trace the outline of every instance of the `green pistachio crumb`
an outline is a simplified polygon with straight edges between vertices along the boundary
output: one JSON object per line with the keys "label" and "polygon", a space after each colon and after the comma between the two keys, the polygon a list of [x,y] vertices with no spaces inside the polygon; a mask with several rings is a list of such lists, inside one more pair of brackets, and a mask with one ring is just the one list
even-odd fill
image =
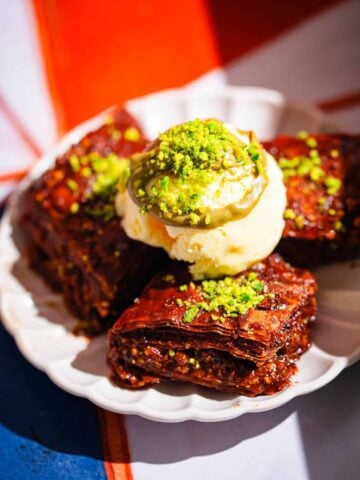
{"label": "green pistachio crumb", "polygon": [[[99,197],[103,200],[109,200],[113,203],[113,198],[117,191],[124,192],[130,173],[129,160],[118,156],[112,152],[105,156],[100,155],[98,152],[94,151],[80,157],[74,155],[70,155],[69,162],[74,172],[79,172],[82,177],[87,178],[94,176],[89,183],[91,187],[91,191],[87,193],[88,198]],[[101,210],[109,218],[110,208],[98,208],[88,214],[96,216],[101,216]],[[74,191],[78,188],[78,184],[73,179],[67,180],[67,185],[70,190]]]}
{"label": "green pistachio crumb", "polygon": [[310,134],[306,131],[302,130],[303,131],[299,131],[296,136],[297,136],[297,138],[302,140],[306,139],[309,135]]}
{"label": "green pistachio crumb", "polygon": [[251,308],[255,307],[265,299],[264,291],[265,285],[258,277],[257,272],[251,272],[241,278],[231,277],[226,277],[220,280],[203,280],[198,286],[198,290],[204,300],[192,304],[190,300],[185,302],[187,309],[183,317],[183,322],[190,322],[197,316],[200,311],[209,312],[212,320],[215,321],[225,322],[225,317],[236,318],[239,314],[244,314]]}
{"label": "green pistachio crumb", "polygon": [[[204,199],[211,184],[215,184],[231,170],[232,176],[240,180],[243,176],[253,176],[258,185],[264,186],[267,180],[266,169],[266,157],[262,148],[253,134],[248,135],[250,143],[243,141],[228,129],[223,123],[213,119],[205,120],[196,119],[176,126],[160,134],[151,147],[142,154],[134,155],[132,165],[131,188],[143,212],[150,212],[173,223],[199,228],[210,228],[228,220],[228,216],[222,212],[217,215],[210,211]],[[244,199],[251,193],[252,188],[248,188],[244,194]],[[238,209],[236,215],[242,215],[241,208]],[[218,197],[223,191],[218,190]],[[219,211],[226,209],[219,206]],[[241,206],[241,198],[237,202]]]}
{"label": "green pistachio crumb", "polygon": [[188,323],[190,323],[195,319],[199,312],[199,308],[197,305],[193,305],[186,310],[183,316],[183,322]]}
{"label": "green pistachio crumb", "polygon": [[128,127],[124,132],[124,139],[131,142],[136,142],[140,140],[141,136],[140,132],[139,131],[136,127]]}
{"label": "green pistachio crumb", "polygon": [[[311,148],[307,157],[302,155],[291,158],[281,157],[278,161],[278,166],[282,169],[284,178],[286,180],[294,176],[299,176],[308,177],[315,183],[319,183],[325,175],[325,171],[321,167],[321,159],[318,150]],[[314,147],[317,145],[315,138],[309,138],[305,141]]]}
{"label": "green pistachio crumb", "polygon": [[340,222],[339,220],[334,223],[334,227],[335,231],[339,232],[343,230],[344,228],[344,227],[341,221]]}
{"label": "green pistachio crumb", "polygon": [[342,184],[341,179],[340,179],[336,177],[330,176],[326,178],[325,177],[324,183],[327,188],[327,193],[330,195],[336,195],[339,191],[341,188]]}
{"label": "green pistachio crumb", "polygon": [[75,202],[73,202],[70,206],[70,211],[72,214],[76,214],[79,210],[79,203]]}
{"label": "green pistachio crumb", "polygon": [[172,274],[167,274],[163,276],[163,280],[168,283],[173,283],[171,284],[175,283],[176,279],[175,281],[175,276]]}
{"label": "green pistachio crumb", "polygon": [[248,281],[252,281],[258,279],[258,273],[253,271],[252,271],[248,273],[247,278]]}
{"label": "green pistachio crumb", "polygon": [[169,357],[174,357],[175,355],[175,351],[173,349],[169,349],[168,352]]}
{"label": "green pistachio crumb", "polygon": [[114,205],[110,203],[108,203],[101,206],[96,207],[92,208],[86,207],[85,209],[85,213],[91,217],[96,218],[100,218],[100,217],[104,218],[105,221],[108,221],[115,217],[116,212],[115,211]]}
{"label": "green pistachio crumb", "polygon": [[325,197],[321,197],[318,201],[319,208],[320,212],[324,213],[323,212],[325,211],[326,199]]}
{"label": "green pistachio crumb", "polygon": [[317,166],[315,166],[311,168],[310,173],[310,177],[312,181],[316,182],[325,174],[324,170]]}
{"label": "green pistachio crumb", "polygon": [[295,217],[295,225],[298,229],[302,229],[304,226],[304,217],[301,215],[299,215]]}
{"label": "green pistachio crumb", "polygon": [[291,169],[296,168],[299,166],[301,159],[301,157],[295,157],[291,159],[285,158],[286,157],[281,157],[278,162],[280,168],[283,169]]}
{"label": "green pistachio crumb", "polygon": [[284,219],[294,220],[296,216],[295,212],[292,209],[288,208],[287,208],[284,213]]}
{"label": "green pistachio crumb", "polygon": [[81,172],[80,171],[81,176],[86,177],[90,177],[92,173],[91,168],[87,166],[83,166],[85,167],[82,167]]}
{"label": "green pistachio crumb", "polygon": [[309,175],[311,171],[312,167],[312,163],[311,160],[306,160],[308,159],[302,161],[297,170],[298,175],[303,176]]}
{"label": "green pistachio crumb", "polygon": [[69,159],[69,162],[72,169],[75,173],[79,171],[80,167],[80,162],[79,158],[75,155],[71,155]]}
{"label": "green pistachio crumb", "polygon": [[306,145],[310,148],[316,148],[318,144],[317,145],[317,140],[314,138],[312,137],[310,137],[306,139]]}
{"label": "green pistachio crumb", "polygon": [[207,214],[205,217],[205,225],[209,225],[211,222],[211,218],[210,214]]}
{"label": "green pistachio crumb", "polygon": [[189,215],[189,221],[190,225],[195,226],[200,222],[201,218],[199,215],[193,212],[192,211]]}
{"label": "green pistachio crumb", "polygon": [[66,183],[67,187],[73,192],[75,192],[78,188],[78,184],[75,180],[71,179],[69,179]]}
{"label": "green pistachio crumb", "polygon": [[318,150],[314,149],[311,149],[309,152],[309,154],[310,158],[315,159],[319,157],[319,153]]}

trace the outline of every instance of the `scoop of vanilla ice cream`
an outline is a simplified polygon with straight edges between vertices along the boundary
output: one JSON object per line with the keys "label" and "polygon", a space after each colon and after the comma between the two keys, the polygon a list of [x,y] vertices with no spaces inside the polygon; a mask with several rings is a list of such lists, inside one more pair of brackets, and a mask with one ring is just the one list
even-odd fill
{"label": "scoop of vanilla ice cream", "polygon": [[123,228],[129,237],[143,242],[152,246],[164,248],[171,258],[191,263],[190,270],[195,280],[207,277],[216,277],[224,275],[234,275],[269,255],[273,250],[280,239],[284,225],[283,214],[286,204],[286,191],[282,179],[282,173],[273,157],[266,152],[268,165],[268,183],[259,201],[248,215],[235,221],[231,221],[217,228],[209,229],[169,226],[147,213],[141,213],[139,207],[132,199],[128,192],[118,195],[116,202],[117,212],[123,215]]}

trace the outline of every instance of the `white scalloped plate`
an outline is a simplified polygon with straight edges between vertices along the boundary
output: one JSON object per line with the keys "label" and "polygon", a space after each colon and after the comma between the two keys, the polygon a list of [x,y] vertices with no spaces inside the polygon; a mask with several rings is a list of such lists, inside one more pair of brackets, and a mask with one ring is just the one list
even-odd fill
{"label": "white scalloped plate", "polygon": [[[23,181],[4,215],[0,229],[0,277],[1,313],[5,326],[14,337],[20,350],[31,363],[45,372],[61,388],[73,394],[87,398],[95,404],[114,412],[139,415],[156,421],[177,422],[193,419],[200,421],[219,421],[233,418],[248,412],[260,412],[280,406],[297,396],[316,390],[331,381],[346,367],[360,358],[360,262],[344,263],[321,268],[316,272],[319,283],[319,314],[314,330],[314,344],[299,362],[299,371],[288,389],[275,395],[252,398],[221,393],[186,384],[170,383],[140,391],[130,391],[114,387],[109,381],[105,360],[106,348],[105,335],[90,341],[83,337],[76,337],[71,332],[77,320],[64,308],[61,297],[53,292],[27,266],[25,258],[21,253],[21,234],[15,225],[22,192],[32,178],[36,177],[52,164],[55,157],[81,138],[86,133],[101,124],[104,113],[78,127],[64,137],[57,147],[39,162],[27,179]],[[269,139],[279,133],[294,133],[299,130],[328,131],[335,128],[322,114],[310,107],[289,103],[280,93],[270,90],[247,87],[221,87],[215,92],[195,93],[186,88],[166,91],[129,101],[126,106],[140,122],[150,138],[171,125],[196,117],[216,117],[244,129],[254,129],[262,140]]]}

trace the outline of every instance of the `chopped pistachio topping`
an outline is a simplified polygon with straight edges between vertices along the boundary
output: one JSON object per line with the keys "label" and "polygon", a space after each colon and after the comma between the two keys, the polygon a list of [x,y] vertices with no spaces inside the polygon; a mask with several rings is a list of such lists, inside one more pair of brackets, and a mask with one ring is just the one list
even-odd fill
{"label": "chopped pistachio topping", "polygon": [[78,172],[80,169],[80,163],[79,158],[75,155],[71,155],[69,159],[70,164],[74,172]]}
{"label": "chopped pistachio topping", "polygon": [[86,166],[84,166],[81,170],[81,176],[82,176],[86,178],[86,177],[90,177],[92,173],[91,168]]}
{"label": "chopped pistachio topping", "polygon": [[[152,213],[170,223],[212,228],[229,220],[226,216],[238,215],[238,218],[247,214],[255,206],[267,183],[266,170],[266,158],[261,146],[252,134],[248,134],[250,138],[250,143],[243,142],[222,123],[216,120],[201,120],[197,119],[176,126],[159,135],[158,139],[142,154],[134,156],[132,164],[133,173],[131,183],[131,189],[135,199],[141,207],[143,213],[147,212]],[[210,185],[214,186],[213,198],[219,199],[223,192],[225,182],[240,181],[250,177],[257,180],[253,182],[247,182],[246,188],[237,190],[236,205],[232,212],[224,207],[211,209],[205,199]],[[231,181],[225,179],[227,174]]]}
{"label": "chopped pistachio topping", "polygon": [[85,213],[91,217],[96,218],[100,218],[100,217],[104,218],[105,221],[108,221],[115,217],[116,214],[114,205],[110,203],[105,203],[107,204],[102,205],[92,208],[86,207],[85,209]]}
{"label": "chopped pistachio topping", "polygon": [[95,172],[96,176],[92,189],[96,195],[107,196],[112,195],[117,188],[119,188],[121,192],[125,190],[126,183],[130,175],[129,164],[128,160],[117,156],[113,153],[108,154],[105,158],[96,153],[90,153],[89,157],[91,168]]}
{"label": "chopped pistachio topping", "polygon": [[187,300],[181,302],[181,305],[187,307],[183,317],[184,323],[189,323],[193,321],[201,311],[211,312],[211,318],[215,321],[224,321],[224,317],[236,317],[241,314],[245,314],[250,308],[254,308],[264,300],[264,284],[258,277],[257,272],[251,272],[242,278],[230,277],[226,277],[220,280],[203,280],[197,287],[204,301],[193,303]]}
{"label": "chopped pistachio topping", "polygon": [[75,202],[73,202],[70,207],[70,212],[73,214],[77,213],[79,210],[79,203]]}
{"label": "chopped pistachio topping", "polygon": [[342,184],[341,179],[331,176],[330,176],[325,179],[324,183],[327,188],[327,193],[330,195],[334,195],[338,193],[341,188]]}
{"label": "chopped pistachio topping", "polygon": [[319,208],[322,213],[325,209],[326,203],[326,199],[325,197],[321,197],[318,202]]}
{"label": "chopped pistachio topping", "polygon": [[124,132],[124,139],[131,142],[136,142],[140,140],[141,136],[140,132],[137,128],[132,126],[133,127],[128,127]]}
{"label": "chopped pistachio topping", "polygon": [[339,220],[334,223],[334,227],[335,231],[339,232],[345,229],[344,228],[344,227],[341,221]]}
{"label": "chopped pistachio topping", "polygon": [[[335,195],[340,191],[342,184],[341,179],[333,176],[325,176],[325,172],[323,168],[321,168],[321,158],[317,149],[317,140],[314,138],[309,136],[307,132],[300,132],[297,136],[305,142],[310,149],[308,155],[301,155],[291,158],[281,157],[278,162],[279,167],[282,169],[284,178],[285,180],[294,176],[303,176],[308,177],[315,183],[322,184],[328,195]],[[326,200],[325,199],[320,199],[319,206],[320,211],[324,211]],[[337,158],[339,154],[338,150],[331,150],[330,155],[333,158]],[[297,222],[299,228],[303,228],[303,221],[299,219]]]}
{"label": "chopped pistachio topping", "polygon": [[67,181],[67,185],[70,190],[74,192],[78,189],[78,185],[76,181],[72,179],[70,179]]}
{"label": "chopped pistachio topping", "polygon": [[295,221],[295,225],[298,229],[302,229],[304,226],[304,219],[303,215],[297,215],[294,220]]}
{"label": "chopped pistachio topping", "polygon": [[[129,159],[118,157],[115,153],[110,153],[105,157],[96,152],[92,152],[87,155],[79,156],[71,155],[69,159],[69,163],[74,173],[80,175],[80,177],[89,178],[89,184],[91,191],[86,193],[86,198],[89,199],[99,197],[100,203],[105,202],[105,203],[94,208],[85,208],[85,212],[92,217],[104,217],[105,220],[111,220],[115,215],[115,209],[113,200],[115,195],[118,191],[124,192],[130,174]],[[66,184],[69,189],[74,192],[78,190],[78,183],[73,179],[69,179]],[[70,208],[71,213],[76,213],[80,206]],[[72,210],[77,208],[76,212]]]}
{"label": "chopped pistachio topping", "polygon": [[290,159],[283,157],[280,158],[278,163],[283,172],[284,178],[286,179],[290,177],[298,175],[301,176],[310,176],[311,180],[315,182],[319,181],[325,174],[324,170],[320,167],[321,161],[317,150],[311,150],[308,157],[306,156],[296,156]]}
{"label": "chopped pistachio topping", "polygon": [[299,131],[296,136],[298,136],[296,137],[302,140],[306,139],[309,135],[309,133],[308,132],[303,130],[304,131]]}
{"label": "chopped pistachio topping", "polygon": [[295,212],[292,209],[288,208],[287,208],[284,213],[284,219],[294,220],[296,216]]}
{"label": "chopped pistachio topping", "polygon": [[189,307],[188,307],[183,316],[183,321],[186,323],[191,323],[196,317],[200,309],[201,308],[197,305],[193,305]]}
{"label": "chopped pistachio topping", "polygon": [[171,274],[167,274],[163,276],[163,280],[168,283],[175,283],[175,279],[174,275]]}
{"label": "chopped pistachio topping", "polygon": [[312,137],[309,137],[306,139],[306,143],[309,148],[313,148],[317,147],[317,141],[316,139]]}
{"label": "chopped pistachio topping", "polygon": [[315,166],[313,167],[312,167],[309,174],[312,181],[316,182],[321,179],[322,176],[324,176],[324,170],[319,167]]}
{"label": "chopped pistachio topping", "polygon": [[[92,152],[87,155],[79,157],[73,154],[69,160],[72,169],[75,173],[79,172],[81,176],[86,177],[94,176],[94,180],[92,184],[92,192],[96,195],[107,197],[114,194],[116,190],[125,191],[127,181],[130,175],[129,160],[124,158],[120,158],[115,153],[110,153],[105,157],[96,152]],[[70,179],[66,185],[74,191],[76,182]]]}

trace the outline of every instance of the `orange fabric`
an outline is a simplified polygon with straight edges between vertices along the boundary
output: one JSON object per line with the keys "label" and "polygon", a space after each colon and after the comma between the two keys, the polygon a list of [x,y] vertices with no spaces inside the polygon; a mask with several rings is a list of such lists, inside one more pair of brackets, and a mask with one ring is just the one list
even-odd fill
{"label": "orange fabric", "polygon": [[66,130],[112,104],[156,90],[183,85],[209,70],[240,56],[278,35],[323,8],[327,8],[340,0],[301,0],[297,2],[257,0],[250,2],[243,0],[183,0],[179,2],[163,0],[33,0],[51,95],[60,131]]}
{"label": "orange fabric", "polygon": [[48,77],[60,129],[67,129],[114,103],[159,89],[180,86],[220,64],[210,18],[205,0],[183,0],[176,2],[165,0],[33,0]]}
{"label": "orange fabric", "polygon": [[108,480],[133,480],[130,456],[123,416],[99,408],[98,412],[102,434],[104,453],[104,464],[105,470]]}

